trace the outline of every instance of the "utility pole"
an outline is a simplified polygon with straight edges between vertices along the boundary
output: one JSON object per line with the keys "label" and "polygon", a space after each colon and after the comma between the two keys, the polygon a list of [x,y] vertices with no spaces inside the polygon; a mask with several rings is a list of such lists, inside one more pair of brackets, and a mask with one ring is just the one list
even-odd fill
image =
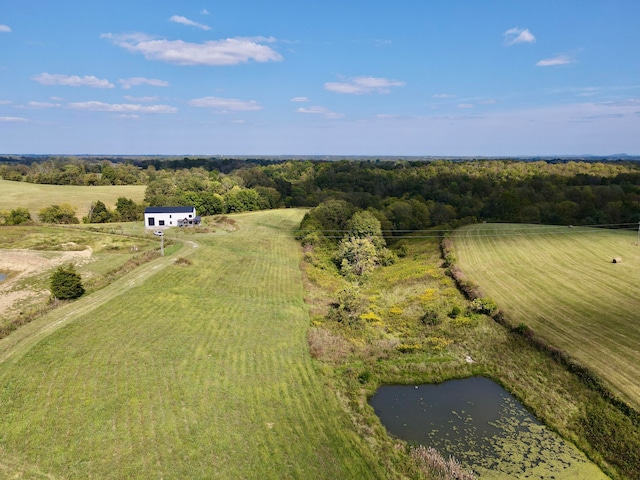
{"label": "utility pole", "polygon": [[636,246],[640,244],[640,223],[639,221],[638,234],[637,240],[636,242]]}
{"label": "utility pole", "polygon": [[161,256],[164,256],[164,233],[160,236],[161,240]]}

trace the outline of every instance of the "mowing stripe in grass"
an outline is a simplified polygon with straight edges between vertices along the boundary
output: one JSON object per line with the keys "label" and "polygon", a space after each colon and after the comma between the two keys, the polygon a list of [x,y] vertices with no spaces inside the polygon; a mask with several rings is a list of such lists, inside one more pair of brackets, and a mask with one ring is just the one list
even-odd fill
{"label": "mowing stripe in grass", "polygon": [[[597,373],[631,405],[640,409],[640,364],[637,360],[637,353],[640,349],[639,310],[637,293],[640,289],[640,247],[635,246],[635,233],[596,229],[513,225],[475,225],[458,230],[454,238],[459,264],[469,278],[475,281],[488,296],[493,297],[514,324],[524,323]],[[624,259],[622,264],[612,264],[610,260],[618,255]]]}
{"label": "mowing stripe in grass", "polygon": [[200,246],[191,253],[192,266],[170,266],[72,322],[40,342],[7,368],[0,380],[0,414],[5,420],[0,437],[0,447],[49,473],[68,478],[385,478],[385,474],[333,395],[324,388],[308,354],[305,336],[309,321],[298,270],[299,248],[293,238],[281,232],[294,230],[302,216],[302,211],[285,210],[238,215],[239,231],[193,236]]}

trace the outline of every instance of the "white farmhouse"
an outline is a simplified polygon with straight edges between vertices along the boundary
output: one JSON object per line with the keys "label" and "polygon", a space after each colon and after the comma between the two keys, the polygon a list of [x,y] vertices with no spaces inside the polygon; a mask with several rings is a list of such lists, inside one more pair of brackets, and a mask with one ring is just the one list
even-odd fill
{"label": "white farmhouse", "polygon": [[201,219],[196,213],[195,207],[192,206],[188,207],[149,207],[145,209],[144,216],[144,220],[145,228],[151,229],[154,228],[159,228],[159,229],[178,226],[185,226],[199,224]]}

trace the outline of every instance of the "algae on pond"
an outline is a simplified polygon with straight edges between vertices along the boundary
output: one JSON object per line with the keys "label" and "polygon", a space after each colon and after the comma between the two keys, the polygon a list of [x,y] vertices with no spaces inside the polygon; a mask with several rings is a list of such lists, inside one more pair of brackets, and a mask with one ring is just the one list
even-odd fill
{"label": "algae on pond", "polygon": [[390,433],[410,443],[434,447],[445,457],[454,456],[466,467],[472,469],[482,479],[510,479],[517,478],[540,479],[604,479],[608,478],[573,445],[545,427],[522,406],[518,401],[495,382],[480,376],[459,380],[453,380],[439,384],[414,386],[396,385],[381,387],[371,399],[370,403],[383,424]]}

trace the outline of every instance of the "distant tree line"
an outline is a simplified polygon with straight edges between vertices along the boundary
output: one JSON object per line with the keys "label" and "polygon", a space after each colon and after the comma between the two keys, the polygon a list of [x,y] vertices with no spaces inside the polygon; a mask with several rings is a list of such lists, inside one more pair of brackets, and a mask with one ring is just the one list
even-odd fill
{"label": "distant tree line", "polygon": [[[10,180],[71,185],[104,185],[147,184],[144,205],[139,205],[138,216],[145,205],[166,206],[195,206],[199,215],[207,215],[264,209],[301,206],[315,207],[331,200],[341,200],[352,210],[367,210],[379,220],[383,231],[419,230],[439,225],[453,226],[480,221],[586,225],[636,223],[640,221],[640,163],[631,161],[608,162],[487,160],[459,161],[332,161],[202,158],[179,159],[147,158],[123,161],[52,158],[28,164],[0,162],[0,177]],[[98,211],[88,221],[105,218],[117,219],[97,205]]]}

